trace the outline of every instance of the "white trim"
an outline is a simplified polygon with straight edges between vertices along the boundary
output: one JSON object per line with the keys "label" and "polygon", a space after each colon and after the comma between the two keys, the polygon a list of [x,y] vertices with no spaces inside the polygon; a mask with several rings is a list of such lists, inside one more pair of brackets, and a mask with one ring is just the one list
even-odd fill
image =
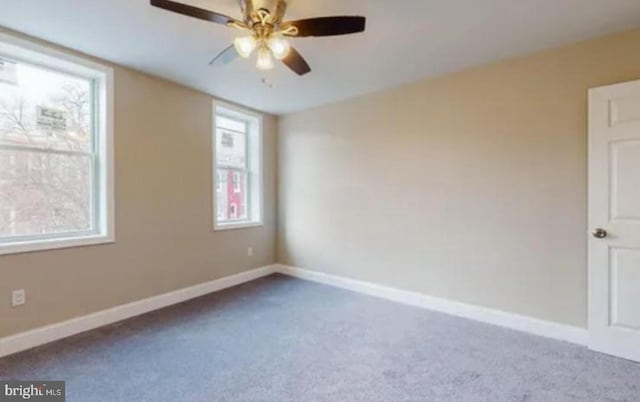
{"label": "white trim", "polygon": [[94,313],[3,338],[0,338],[0,357],[9,355],[58,340],[146,313],[179,303],[270,275],[275,272],[273,265],[255,269],[160,295]]}
{"label": "white trim", "polygon": [[114,70],[111,68],[106,68],[105,73],[105,80],[101,81],[103,87],[100,92],[102,98],[100,103],[102,110],[100,123],[103,134],[100,138],[101,142],[99,143],[100,149],[99,156],[102,156],[100,172],[103,172],[100,182],[103,207],[101,219],[103,233],[105,238],[105,242],[115,242],[115,162],[115,146],[114,139],[115,121],[114,116],[115,112],[115,87]]}
{"label": "white trim", "polygon": [[113,243],[113,231],[110,235],[90,235],[74,237],[66,237],[42,239],[30,241],[15,242],[0,244],[0,255],[13,254],[40,251],[76,247]]}
{"label": "white trim", "polygon": [[393,288],[371,283],[299,268],[281,265],[276,265],[275,270],[280,273],[302,279],[325,284],[405,304],[503,327],[540,336],[569,342],[581,345],[587,345],[588,333],[586,329],[538,319],[478,306],[457,302],[410,291]]}
{"label": "white trim", "polygon": [[219,224],[215,226],[215,231],[235,230],[242,229],[262,227],[265,225],[262,223],[248,221],[246,222],[236,222],[225,224]]}
{"label": "white trim", "polygon": [[100,198],[100,209],[95,219],[96,231],[85,236],[76,234],[65,237],[61,234],[45,239],[25,239],[20,241],[0,243],[0,255],[82,246],[112,243],[115,242],[114,148],[114,71],[111,67],[62,51],[8,34],[0,31],[0,57],[11,59],[11,55],[23,61],[38,66],[93,80],[98,83],[97,94],[99,111],[97,125],[99,131],[96,136],[97,154],[99,158],[98,178],[95,184],[98,188],[97,194]]}
{"label": "white trim", "polygon": [[[264,115],[242,107],[236,106],[213,98],[212,103],[213,118],[212,119],[212,151],[213,205],[213,231],[219,231],[260,227],[264,226],[264,130]],[[248,195],[247,200],[251,220],[242,222],[218,223],[217,214],[217,202],[216,198],[217,184],[216,137],[216,117],[218,108],[225,109],[226,114],[234,115],[245,120],[247,116],[254,120],[258,127],[248,127],[247,140],[248,148],[251,148],[251,143],[254,138],[252,131],[257,132],[257,147],[258,151],[254,158],[249,157],[249,164],[255,163],[258,167],[257,178],[258,189],[252,188]],[[255,167],[249,169],[249,174],[250,186],[254,187],[254,180],[250,177],[255,174]]]}

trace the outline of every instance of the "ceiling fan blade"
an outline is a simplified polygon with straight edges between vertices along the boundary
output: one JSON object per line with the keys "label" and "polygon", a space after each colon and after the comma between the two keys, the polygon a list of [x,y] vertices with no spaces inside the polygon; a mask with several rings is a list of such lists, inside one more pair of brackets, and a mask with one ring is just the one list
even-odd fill
{"label": "ceiling fan blade", "polygon": [[235,60],[239,55],[236,50],[234,45],[232,44],[217,55],[209,64],[212,66],[220,66],[228,64]]}
{"label": "ceiling fan blade", "polygon": [[239,22],[231,17],[211,11],[196,7],[168,0],[150,0],[151,5],[162,9],[188,16],[220,24],[227,25],[231,23]]}
{"label": "ceiling fan blade", "polygon": [[351,34],[365,31],[366,22],[366,18],[361,16],[333,16],[331,17],[324,17],[305,19],[293,21],[289,21],[282,24],[283,30],[291,26],[297,27],[298,31],[298,35],[289,35],[297,37],[329,36]]}
{"label": "ceiling fan blade", "polygon": [[284,64],[296,73],[301,76],[307,74],[312,70],[306,61],[297,50],[291,47],[288,54],[282,61]]}

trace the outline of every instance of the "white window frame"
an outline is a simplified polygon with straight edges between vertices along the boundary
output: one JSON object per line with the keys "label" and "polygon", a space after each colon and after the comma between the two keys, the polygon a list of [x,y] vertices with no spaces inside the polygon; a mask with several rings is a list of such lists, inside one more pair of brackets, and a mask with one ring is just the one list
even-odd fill
{"label": "white window frame", "polygon": [[[263,141],[263,116],[258,113],[239,107],[215,100],[213,100],[212,138],[213,184],[213,217],[214,231],[230,230],[248,228],[252,228],[264,226],[263,216],[264,206],[264,190]],[[217,155],[216,151],[217,137],[217,124],[216,120],[218,115],[245,121],[247,125],[247,158],[248,170],[247,203],[249,219],[245,221],[233,222],[219,222],[217,215],[217,195],[215,191],[218,187],[217,180]]]}
{"label": "white window frame", "polygon": [[0,58],[12,59],[39,67],[91,80],[95,86],[95,150],[96,158],[94,170],[95,176],[93,181],[95,210],[94,230],[89,233],[75,234],[53,234],[49,236],[24,236],[17,240],[0,240],[0,255],[111,243],[115,242],[114,164],[113,131],[114,73],[112,68],[81,57],[8,34],[0,32]]}
{"label": "white window frame", "polygon": [[215,192],[222,191],[221,181],[221,175],[219,175],[217,171],[218,170],[214,171],[214,175],[216,176],[214,180],[215,184]]}

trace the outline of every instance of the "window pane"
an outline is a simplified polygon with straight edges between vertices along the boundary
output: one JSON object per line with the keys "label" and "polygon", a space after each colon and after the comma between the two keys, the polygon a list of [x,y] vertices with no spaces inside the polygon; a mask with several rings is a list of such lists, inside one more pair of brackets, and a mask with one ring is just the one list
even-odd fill
{"label": "window pane", "polygon": [[247,202],[247,173],[223,169],[217,169],[216,173],[218,180],[216,188],[216,207],[217,221],[223,223],[245,221],[249,220]]}
{"label": "window pane", "polygon": [[11,145],[35,147],[45,149],[80,151],[87,152],[91,150],[92,124],[92,82],[86,79],[78,78],[25,64],[0,59],[0,145]]}
{"label": "window pane", "polygon": [[218,166],[222,166],[243,169],[246,167],[246,135],[241,133],[234,132],[223,129],[218,129],[216,137],[216,162]]}
{"label": "window pane", "polygon": [[222,116],[217,116],[216,124],[218,128],[221,128],[239,132],[246,132],[246,123],[243,121],[232,119]]}
{"label": "window pane", "polygon": [[92,229],[92,158],[88,156],[74,156],[36,152],[5,150],[0,149],[0,237],[26,236],[72,232],[88,231]]}

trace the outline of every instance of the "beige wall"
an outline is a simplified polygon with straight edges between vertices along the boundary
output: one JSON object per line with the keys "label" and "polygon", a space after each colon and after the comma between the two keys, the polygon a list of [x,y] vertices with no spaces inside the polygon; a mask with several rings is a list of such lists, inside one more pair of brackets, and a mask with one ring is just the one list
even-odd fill
{"label": "beige wall", "polygon": [[[212,98],[207,95],[127,69],[115,67],[115,150],[116,244],[0,256],[0,337],[218,278],[273,263],[275,251],[275,229],[276,118],[265,116],[264,158],[265,176],[265,226],[261,228],[216,232],[212,231]],[[20,308],[10,308],[10,291],[24,287],[27,292],[27,304]],[[254,257],[247,257],[247,246],[254,247]]]}
{"label": "beige wall", "polygon": [[[394,90],[287,116],[280,120],[279,162],[276,158],[276,118],[265,117],[265,228],[212,232],[211,152],[211,98],[207,95],[127,69],[115,67],[116,244],[0,256],[0,337],[273,263],[275,243],[276,168],[280,173],[278,259],[285,263],[579,326],[586,325],[586,90],[590,87],[640,78],[640,30],[426,81]],[[27,305],[16,309],[9,308],[10,291],[19,288],[27,289]],[[246,247],[254,246],[254,257],[246,257]]]}
{"label": "beige wall", "polygon": [[466,71],[385,92],[286,116],[280,120],[279,163],[279,221],[278,258],[283,263],[577,326],[586,326],[587,182],[587,89],[592,87],[640,78],[640,30]]}

